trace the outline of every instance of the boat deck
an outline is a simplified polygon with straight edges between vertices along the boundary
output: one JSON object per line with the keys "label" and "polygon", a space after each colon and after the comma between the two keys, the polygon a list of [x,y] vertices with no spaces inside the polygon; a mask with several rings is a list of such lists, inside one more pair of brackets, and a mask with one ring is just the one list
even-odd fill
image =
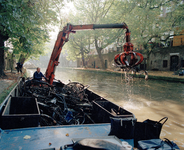
{"label": "boat deck", "polygon": [[[77,125],[50,127],[46,127],[26,128],[22,129],[6,130],[1,130],[0,137],[0,149],[3,150],[3,149],[10,150],[31,150],[36,149],[34,150],[47,149],[57,149],[55,150],[63,149],[61,148],[65,146],[63,145],[73,144],[72,139],[75,138],[88,138],[95,137],[97,138],[102,136],[106,136],[109,134],[110,130],[110,124],[108,123],[106,124],[93,124],[83,125],[77,126]],[[126,140],[133,148],[133,141],[131,138],[130,140]]]}

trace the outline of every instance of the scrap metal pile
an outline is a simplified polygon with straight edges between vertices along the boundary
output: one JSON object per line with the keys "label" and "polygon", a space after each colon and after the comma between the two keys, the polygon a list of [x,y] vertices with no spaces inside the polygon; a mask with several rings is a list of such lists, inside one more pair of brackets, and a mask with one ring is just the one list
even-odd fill
{"label": "scrap metal pile", "polygon": [[21,94],[21,96],[28,97],[33,97],[37,98],[37,100],[40,111],[41,116],[40,123],[41,126],[65,125],[74,125],[83,124],[94,123],[94,122],[91,118],[92,112],[92,105],[88,98],[88,96],[85,91],[86,91],[87,87],[77,82],[71,82],[67,84],[66,85],[60,82],[58,82],[57,86],[55,86],[51,85],[46,82],[34,80],[29,80],[27,81],[22,83],[20,90]]}

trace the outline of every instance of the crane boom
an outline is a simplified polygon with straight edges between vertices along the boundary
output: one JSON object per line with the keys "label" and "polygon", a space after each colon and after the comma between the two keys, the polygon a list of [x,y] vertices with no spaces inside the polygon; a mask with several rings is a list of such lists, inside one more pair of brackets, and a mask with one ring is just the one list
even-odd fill
{"label": "crane boom", "polygon": [[83,30],[98,29],[106,29],[119,28],[123,28],[123,29],[127,28],[128,30],[128,26],[124,23],[120,24],[96,24],[82,25],[73,25],[72,28],[74,30]]}
{"label": "crane boom", "polygon": [[48,80],[49,84],[52,84],[55,76],[55,71],[56,67],[59,63],[59,58],[63,45],[67,42],[68,42],[69,35],[70,33],[74,33],[78,30],[84,30],[101,29],[107,29],[118,28],[122,28],[127,30],[126,33],[126,38],[129,43],[130,39],[130,32],[127,25],[124,23],[120,23],[122,24],[94,24],[80,25],[76,25],[66,24],[68,25],[64,27],[62,31],[59,32],[57,39],[55,43],[55,45],[50,58],[46,72],[46,77]]}

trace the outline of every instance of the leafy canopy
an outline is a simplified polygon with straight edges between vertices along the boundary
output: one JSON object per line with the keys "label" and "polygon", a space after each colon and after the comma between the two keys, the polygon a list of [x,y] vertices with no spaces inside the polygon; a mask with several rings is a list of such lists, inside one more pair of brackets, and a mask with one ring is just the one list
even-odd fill
{"label": "leafy canopy", "polygon": [[32,55],[33,56],[39,55],[43,53],[44,49],[43,47],[44,43],[48,41],[49,37],[49,31],[51,30],[51,26],[56,24],[57,22],[58,24],[58,15],[55,10],[55,2],[54,0],[50,1],[44,0],[9,0],[3,1],[5,0],[0,0],[0,34],[5,36],[5,35],[9,37],[9,41],[12,43],[13,47],[13,51],[15,54],[19,54],[24,53],[27,58]]}

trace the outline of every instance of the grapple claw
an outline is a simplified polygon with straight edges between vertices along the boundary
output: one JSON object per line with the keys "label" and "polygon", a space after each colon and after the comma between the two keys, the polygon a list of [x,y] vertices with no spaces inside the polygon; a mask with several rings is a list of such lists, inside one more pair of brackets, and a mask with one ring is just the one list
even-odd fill
{"label": "grapple claw", "polygon": [[[130,31],[126,32],[126,42],[123,46],[124,48],[124,52],[120,53],[116,55],[115,54],[114,61],[116,65],[117,66],[123,68],[134,67],[140,64],[143,60],[144,59],[142,54],[137,52],[133,52],[133,45],[134,44],[130,43],[130,32],[128,32]],[[130,57],[130,61],[128,61],[128,57],[127,59],[128,55]],[[139,56],[139,60],[138,58]]]}

